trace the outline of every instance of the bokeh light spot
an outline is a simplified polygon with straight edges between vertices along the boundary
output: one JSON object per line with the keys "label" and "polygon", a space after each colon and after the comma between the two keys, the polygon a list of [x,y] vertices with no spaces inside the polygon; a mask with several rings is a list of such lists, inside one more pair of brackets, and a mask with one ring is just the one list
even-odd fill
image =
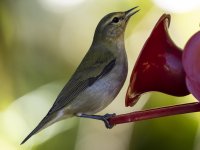
{"label": "bokeh light spot", "polygon": [[182,13],[191,11],[195,9],[200,8],[200,1],[198,0],[188,0],[190,1],[186,0],[165,0],[167,1],[159,0],[153,0],[155,4],[159,6],[161,8],[167,11],[175,13]]}

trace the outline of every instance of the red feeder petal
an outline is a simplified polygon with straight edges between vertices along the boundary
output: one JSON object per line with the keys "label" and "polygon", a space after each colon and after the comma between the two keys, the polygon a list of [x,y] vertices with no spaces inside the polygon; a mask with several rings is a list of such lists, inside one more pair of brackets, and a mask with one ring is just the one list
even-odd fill
{"label": "red feeder petal", "polygon": [[137,60],[131,76],[130,83],[127,91],[125,104],[128,106],[133,106],[137,101],[141,95],[146,92],[153,91],[157,91],[176,96],[184,96],[189,94],[186,86],[185,79],[185,75],[182,64],[182,51],[174,43],[171,39],[168,33],[168,27],[170,23],[170,15],[163,14],[155,26],[150,36],[147,40]]}

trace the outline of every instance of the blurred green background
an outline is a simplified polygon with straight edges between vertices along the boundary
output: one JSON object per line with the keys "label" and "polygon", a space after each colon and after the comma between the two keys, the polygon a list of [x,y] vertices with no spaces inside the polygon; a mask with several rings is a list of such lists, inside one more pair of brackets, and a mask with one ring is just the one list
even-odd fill
{"label": "blurred green background", "polygon": [[135,61],[145,41],[148,37],[159,17],[164,13],[170,13],[172,17],[169,31],[172,38],[179,47],[183,48],[186,42],[192,34],[199,30],[200,14],[200,4],[199,0],[182,1],[178,0],[169,1],[157,0],[108,0],[19,0],[15,1],[9,0],[0,0],[0,122],[0,150],[53,150],[57,149],[64,150],[138,150],[200,150],[200,114],[196,113],[156,119],[134,123],[119,125],[108,131],[101,122],[92,120],[72,118],[55,124],[36,135],[31,138],[28,142],[21,146],[19,145],[25,137],[38,123],[46,114],[56,97],[87,51],[91,43],[96,25],[103,16],[110,12],[127,10],[135,6],[140,6],[141,11],[130,20],[126,32],[126,46],[129,63],[129,75],[123,88],[116,100],[107,108],[98,114],[112,113],[114,112],[118,114],[155,107],[185,103],[195,101],[192,96],[178,98],[159,93],[155,93],[145,94],[136,106],[127,109],[124,105],[124,99],[131,72]]}

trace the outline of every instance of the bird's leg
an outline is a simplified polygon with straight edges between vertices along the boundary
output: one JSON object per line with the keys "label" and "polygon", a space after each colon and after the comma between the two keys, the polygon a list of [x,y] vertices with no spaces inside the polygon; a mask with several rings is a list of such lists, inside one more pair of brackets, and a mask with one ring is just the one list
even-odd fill
{"label": "bird's leg", "polygon": [[114,126],[110,124],[108,120],[109,120],[109,118],[116,116],[115,112],[114,114],[106,114],[102,116],[100,115],[90,115],[79,113],[75,115],[78,117],[87,118],[99,120],[103,121],[106,127],[106,128],[110,129]]}

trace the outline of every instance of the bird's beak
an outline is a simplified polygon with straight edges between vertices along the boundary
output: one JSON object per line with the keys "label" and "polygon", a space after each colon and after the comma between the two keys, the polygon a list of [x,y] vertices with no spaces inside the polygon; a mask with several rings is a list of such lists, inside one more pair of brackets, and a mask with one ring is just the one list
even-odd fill
{"label": "bird's beak", "polygon": [[131,16],[135,14],[139,11],[140,11],[140,9],[136,10],[135,9],[139,7],[137,5],[136,7],[129,9],[131,10],[125,11],[125,17],[127,21]]}

